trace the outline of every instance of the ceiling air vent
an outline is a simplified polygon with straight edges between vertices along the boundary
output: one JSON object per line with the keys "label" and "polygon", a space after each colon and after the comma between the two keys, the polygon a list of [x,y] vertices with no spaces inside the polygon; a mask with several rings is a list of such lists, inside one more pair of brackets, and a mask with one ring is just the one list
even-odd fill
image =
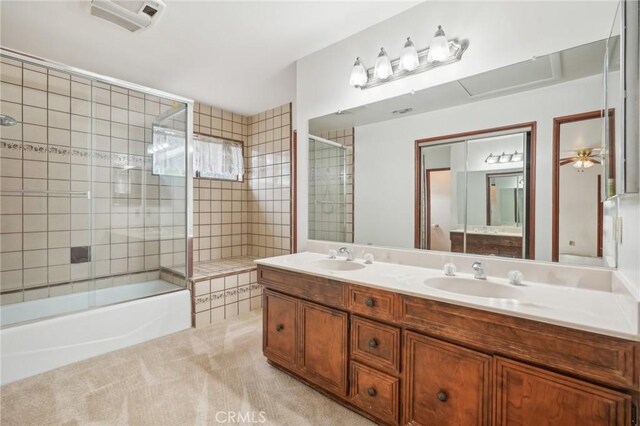
{"label": "ceiling air vent", "polygon": [[164,0],[131,1],[103,0],[92,0],[91,5],[91,14],[118,25],[132,32],[147,28],[157,21],[165,7]]}
{"label": "ceiling air vent", "polygon": [[459,84],[465,89],[470,97],[482,96],[504,92],[521,90],[525,88],[532,88],[539,85],[548,84],[553,81],[561,79],[562,75],[562,70],[560,58],[558,54],[552,54],[546,56],[508,66],[459,80]]}

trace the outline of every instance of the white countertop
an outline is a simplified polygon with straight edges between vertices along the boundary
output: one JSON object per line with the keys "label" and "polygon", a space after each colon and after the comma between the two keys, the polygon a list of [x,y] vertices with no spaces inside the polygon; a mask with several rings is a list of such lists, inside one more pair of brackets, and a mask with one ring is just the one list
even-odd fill
{"label": "white countertop", "polygon": [[[522,291],[523,296],[515,300],[472,296],[449,292],[428,286],[423,282],[428,278],[445,277],[441,270],[405,265],[377,262],[352,271],[333,271],[321,268],[315,264],[317,260],[328,259],[328,255],[309,252],[255,260],[257,264],[301,273],[305,273],[340,281],[369,286],[443,302],[514,316],[635,341],[639,341],[637,326],[628,320],[619,305],[615,294],[610,291],[596,290],[567,286],[536,283],[524,281],[525,286],[513,287]],[[505,285],[511,287],[506,280],[488,276],[488,282],[479,281],[479,285]],[[457,273],[457,277],[472,278],[471,274]],[[361,259],[355,259],[354,263],[365,264]]]}

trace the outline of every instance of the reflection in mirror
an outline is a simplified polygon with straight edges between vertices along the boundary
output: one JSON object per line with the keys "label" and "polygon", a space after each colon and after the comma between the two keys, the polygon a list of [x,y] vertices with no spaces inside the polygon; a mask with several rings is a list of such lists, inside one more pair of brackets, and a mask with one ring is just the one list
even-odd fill
{"label": "reflection in mirror", "polygon": [[352,191],[347,189],[347,186],[352,179],[351,169],[352,165],[352,130],[326,133],[332,140],[322,137],[309,135],[309,238],[314,239],[332,241],[353,242],[352,219]]}
{"label": "reflection in mirror", "polygon": [[615,245],[611,243],[613,231],[612,217],[604,217],[603,185],[614,180],[616,171],[614,158],[603,155],[602,133],[604,128],[609,134],[609,144],[607,148],[612,155],[615,151],[615,111],[610,109],[608,119],[603,120],[601,110],[555,118],[553,139],[555,164],[554,171],[553,245],[553,260],[562,263],[567,263],[597,266],[606,266],[614,263]]}
{"label": "reflection in mirror", "polygon": [[[577,158],[602,164],[601,180],[602,220],[602,265],[615,266],[616,259],[614,234],[615,200],[607,201],[619,187],[622,150],[615,140],[620,124],[618,119],[604,122],[594,136],[600,139],[589,150],[568,149],[559,158],[554,158],[553,136],[554,118],[604,109],[603,65],[605,54],[610,56],[606,79],[609,87],[619,87],[619,49],[615,34],[611,39],[594,38],[593,42],[421,90],[319,117],[309,121],[309,133],[318,137],[310,142],[309,217],[309,238],[393,247],[426,249],[448,252],[459,252],[550,261],[554,260],[553,202],[554,198],[553,170],[560,158]],[[333,161],[318,152],[320,139],[345,147]],[[607,95],[607,104],[617,117],[619,98],[613,89]],[[567,193],[580,194],[585,190],[577,186]],[[578,257],[562,257],[568,262],[582,262]],[[579,244],[577,237],[562,238]],[[611,138],[610,148],[602,145]]]}
{"label": "reflection in mirror", "polygon": [[529,247],[528,242],[534,238],[528,232],[527,224],[534,213],[527,213],[528,195],[533,193],[526,190],[531,183],[528,166],[532,158],[531,130],[516,129],[485,136],[493,131],[482,131],[467,135],[462,140],[449,136],[418,141],[420,161],[420,182],[416,182],[420,227],[416,231],[416,247],[433,250],[519,258],[528,258]]}

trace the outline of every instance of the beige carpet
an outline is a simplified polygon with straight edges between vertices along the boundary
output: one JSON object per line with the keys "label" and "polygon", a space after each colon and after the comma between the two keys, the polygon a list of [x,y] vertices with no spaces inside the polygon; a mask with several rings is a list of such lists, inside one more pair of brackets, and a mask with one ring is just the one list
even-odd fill
{"label": "beige carpet", "polygon": [[261,311],[254,311],[243,316],[202,329],[192,329],[77,363],[1,387],[0,423],[4,426],[15,425],[202,425],[223,423],[230,424],[301,425],[370,425],[369,421],[330,400],[266,363],[261,350]]}

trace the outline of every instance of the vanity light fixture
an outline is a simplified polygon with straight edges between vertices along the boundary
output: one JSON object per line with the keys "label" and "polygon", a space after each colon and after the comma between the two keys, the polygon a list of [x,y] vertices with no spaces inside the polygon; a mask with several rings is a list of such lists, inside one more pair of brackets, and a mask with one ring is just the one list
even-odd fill
{"label": "vanity light fixture", "polygon": [[408,36],[401,53],[398,66],[400,70],[409,72],[414,71],[418,67],[419,63],[419,59],[417,50],[414,44]]}
{"label": "vanity light fixture", "polygon": [[444,61],[449,58],[450,52],[449,43],[441,26],[439,25],[437,30],[431,42],[427,58],[428,61],[437,61],[439,62]]}
{"label": "vanity light fixture", "polygon": [[351,72],[349,84],[354,87],[359,88],[363,87],[367,84],[368,78],[367,71],[363,65],[359,57],[357,57]]}
{"label": "vanity light fixture", "polygon": [[389,78],[393,74],[393,70],[391,62],[386,52],[382,46],[377,58],[374,69],[374,78],[385,80]]}
{"label": "vanity light fixture", "polygon": [[360,58],[356,58],[349,80],[350,86],[361,89],[365,89],[373,87],[428,70],[460,61],[469,44],[466,40],[458,42],[448,40],[441,26],[439,26],[429,47],[419,51],[409,36],[405,42],[399,58],[391,61],[384,48],[381,48],[373,68],[365,69]]}
{"label": "vanity light fixture", "polygon": [[497,163],[500,158],[499,154],[494,156],[491,152],[488,157],[485,159],[485,163],[489,164],[493,164]]}
{"label": "vanity light fixture", "polygon": [[511,162],[519,162],[523,160],[523,153],[519,153],[518,151],[515,151],[513,155],[511,157]]}
{"label": "vanity light fixture", "polygon": [[504,151],[501,156],[500,154],[499,161],[497,162],[502,163],[504,163],[511,162],[512,156],[511,154],[506,154]]}

